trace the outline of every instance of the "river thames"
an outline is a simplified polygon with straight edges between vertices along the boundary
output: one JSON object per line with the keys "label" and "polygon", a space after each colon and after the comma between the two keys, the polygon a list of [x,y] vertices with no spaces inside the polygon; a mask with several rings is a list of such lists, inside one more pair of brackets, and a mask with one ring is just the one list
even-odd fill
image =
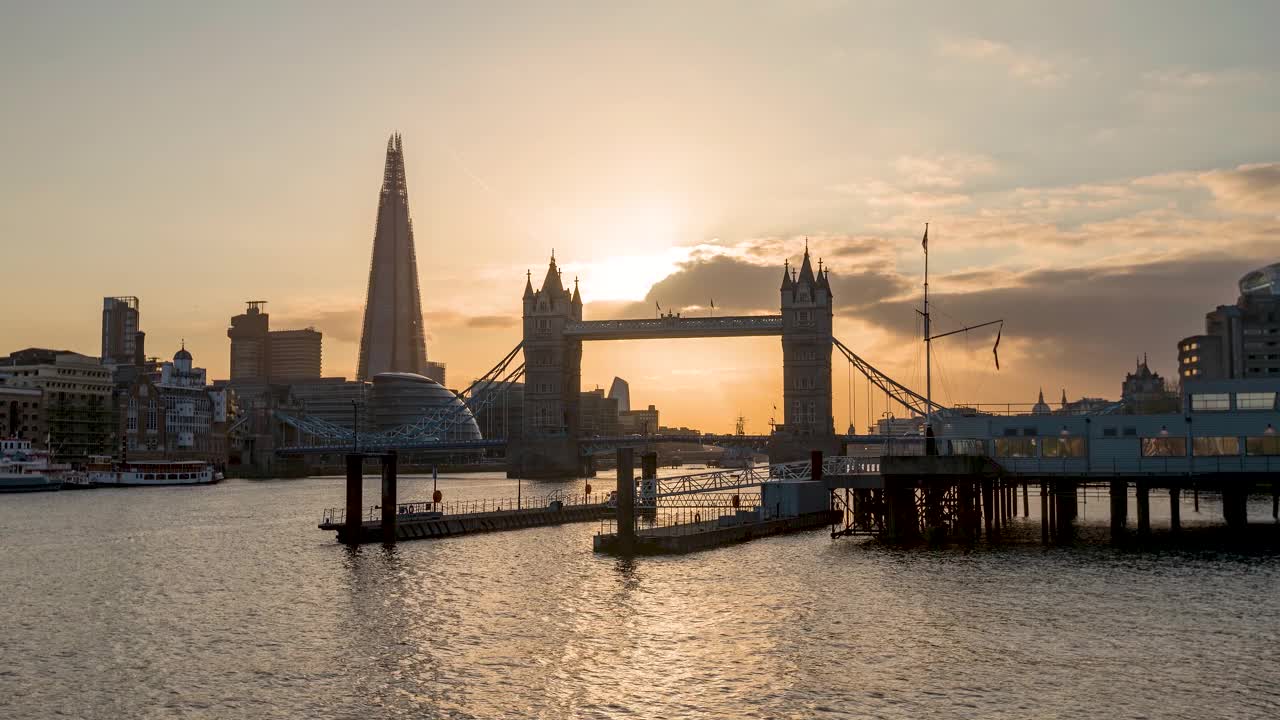
{"label": "river thames", "polygon": [[[266,481],[230,480],[212,487],[97,490],[0,496],[4,562],[0,564],[0,718],[491,718],[678,718],[945,717],[1272,718],[1280,716],[1280,555],[1222,550],[1120,550],[1101,542],[1048,550],[1032,542],[972,550],[898,550],[865,540],[830,540],[824,531],[768,539],[682,557],[619,560],[590,552],[596,522],[348,550],[316,527],[322,508],[343,503],[340,477]],[[516,482],[493,474],[441,478],[446,500],[515,496]],[[1184,505],[1183,524],[1222,523],[1218,504],[1204,496],[1199,515]],[[430,498],[431,478],[401,476],[401,500]],[[1259,497],[1249,507],[1254,522],[1270,521],[1270,501]],[[581,485],[524,484],[529,495]],[[1105,499],[1083,512],[1105,520]],[[365,481],[369,504],[375,504],[373,478]]]}

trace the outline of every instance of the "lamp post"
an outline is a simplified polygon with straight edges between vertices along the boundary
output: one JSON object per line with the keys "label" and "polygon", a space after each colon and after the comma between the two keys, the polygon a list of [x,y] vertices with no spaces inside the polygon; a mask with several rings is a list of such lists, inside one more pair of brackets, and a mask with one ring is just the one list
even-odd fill
{"label": "lamp post", "polygon": [[359,403],[355,400],[351,401],[353,412],[353,453],[358,453],[359,428]]}

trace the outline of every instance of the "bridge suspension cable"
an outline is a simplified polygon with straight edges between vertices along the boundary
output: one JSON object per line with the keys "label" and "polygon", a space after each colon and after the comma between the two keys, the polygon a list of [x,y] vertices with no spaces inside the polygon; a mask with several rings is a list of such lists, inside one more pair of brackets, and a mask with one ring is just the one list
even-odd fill
{"label": "bridge suspension cable", "polygon": [[935,402],[931,403],[922,395],[899,383],[864,360],[836,338],[832,336],[832,342],[841,352],[852,366],[859,370],[869,381],[884,391],[887,397],[892,399],[914,414],[927,417],[931,404],[933,413],[946,412],[947,408]]}

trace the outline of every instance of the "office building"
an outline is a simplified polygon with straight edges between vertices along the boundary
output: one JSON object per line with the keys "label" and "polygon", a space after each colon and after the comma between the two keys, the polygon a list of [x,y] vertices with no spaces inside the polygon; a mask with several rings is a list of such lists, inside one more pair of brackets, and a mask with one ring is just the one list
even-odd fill
{"label": "office building", "polygon": [[206,385],[206,369],[194,367],[192,354],[183,346],[169,362],[159,363],[128,378],[118,376],[116,400],[117,408],[117,434],[125,456],[130,459],[204,460],[218,464],[226,463],[228,450],[225,436],[226,414],[226,390],[212,390]]}
{"label": "office building", "polygon": [[615,377],[612,382],[608,393],[608,397],[616,401],[618,412],[627,412],[631,410],[630,406],[629,385],[627,381],[619,377]]}
{"label": "office building", "polygon": [[367,405],[370,421],[376,430],[385,431],[408,425],[420,425],[426,433],[450,440],[478,440],[482,437],[475,419],[456,394],[427,377],[410,373],[382,373],[372,379]]}
{"label": "office building", "polygon": [[269,376],[270,363],[269,328],[269,314],[261,310],[267,301],[248,301],[246,312],[233,317],[227,333],[230,340],[230,378],[233,383],[240,381],[265,381]]}
{"label": "office building", "polygon": [[319,379],[322,375],[322,334],[313,328],[296,330],[276,330],[268,332],[269,377],[275,382],[309,379]]}
{"label": "office building", "polygon": [[[605,396],[603,389],[598,388],[593,390],[580,392],[579,403],[579,434],[584,437],[597,436],[617,436],[620,432],[620,425],[617,399]],[[653,427],[655,433],[657,427],[656,422]]]}
{"label": "office building", "polygon": [[0,438],[14,438],[36,442],[40,437],[40,409],[43,395],[40,389],[9,386],[5,377],[0,376]]}
{"label": "office building", "polygon": [[317,419],[347,430],[354,428],[358,417],[361,431],[366,431],[371,427],[365,407],[370,383],[346,380],[343,376],[296,381],[290,384],[290,403],[309,418]]}
{"label": "office building", "polygon": [[1280,291],[1280,262],[1246,274],[1238,283],[1240,294],[1235,305],[1221,306],[1206,314],[1205,333],[1185,338],[1178,343],[1179,377],[1183,380],[1215,380],[1219,379],[1280,377]]}
{"label": "office building", "polygon": [[400,135],[396,134],[388,141],[382,186],[380,193],[359,355],[357,380],[369,380],[382,373],[393,372],[425,374],[427,359],[413,231],[408,205],[404,157]]}
{"label": "office building", "polygon": [[101,345],[101,363],[119,365],[140,364],[145,360],[144,334],[140,330],[140,305],[138,297],[129,296],[107,297],[103,299]]}
{"label": "office building", "polygon": [[654,405],[649,405],[647,409],[620,412],[618,416],[620,435],[651,435],[656,434],[659,427],[659,413]]}
{"label": "office building", "polygon": [[[29,348],[0,359],[0,378],[5,388],[31,389],[41,391],[38,413],[25,412],[27,432],[36,447],[47,449],[57,461],[84,461],[92,454],[109,452],[114,432],[112,413],[112,372],[97,358],[72,352],[37,348]],[[31,422],[32,414],[35,418],[34,430]]]}
{"label": "office building", "polygon": [[472,407],[476,408],[476,421],[484,438],[492,439],[501,438],[517,438],[522,437],[524,406],[525,384],[518,382],[494,383],[477,386],[471,393]]}

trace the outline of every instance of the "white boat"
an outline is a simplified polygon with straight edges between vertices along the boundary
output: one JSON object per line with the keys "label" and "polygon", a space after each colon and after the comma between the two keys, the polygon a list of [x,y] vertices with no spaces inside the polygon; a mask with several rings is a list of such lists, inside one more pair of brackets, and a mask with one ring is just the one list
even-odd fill
{"label": "white boat", "polygon": [[87,473],[88,482],[94,487],[122,487],[145,486],[187,485],[204,485],[216,483],[223,479],[222,474],[215,471],[211,464],[201,461],[162,461],[137,461],[105,465],[101,463],[90,464]]}
{"label": "white boat", "polygon": [[62,483],[58,472],[52,472],[47,453],[32,448],[30,441],[18,439],[2,439],[0,443],[0,493],[52,491],[61,490]]}

